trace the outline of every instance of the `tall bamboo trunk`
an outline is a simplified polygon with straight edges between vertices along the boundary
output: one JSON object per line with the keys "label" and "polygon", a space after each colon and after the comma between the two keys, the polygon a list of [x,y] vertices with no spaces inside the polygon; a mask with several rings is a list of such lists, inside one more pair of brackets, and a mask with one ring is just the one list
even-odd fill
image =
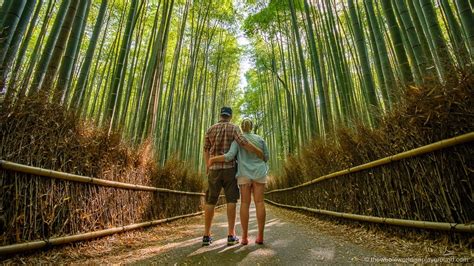
{"label": "tall bamboo trunk", "polygon": [[[427,69],[425,59],[423,55],[423,51],[415,28],[413,24],[407,8],[405,4],[404,0],[396,0],[395,4],[400,14],[401,21],[400,19],[401,24],[407,35],[409,43],[411,46],[416,63],[415,66],[419,72],[422,80],[426,80]],[[419,84],[423,81],[419,80],[418,82]]]}
{"label": "tall bamboo trunk", "polygon": [[369,0],[364,2],[367,10],[368,19],[372,29],[371,31],[374,35],[376,49],[378,53],[379,58],[382,71],[383,81],[383,87],[382,91],[384,100],[388,109],[392,104],[392,92],[396,86],[391,64],[388,56],[388,52],[383,34],[380,28],[373,6],[373,0]]}
{"label": "tall bamboo trunk", "polygon": [[[36,7],[33,17],[30,22],[31,15],[35,6],[35,0],[29,0],[26,4],[14,35],[11,41],[11,45],[8,49],[7,53],[0,69],[1,74],[0,79],[0,91],[5,86],[8,74],[11,73],[11,75],[5,99],[6,106],[10,103],[18,87],[16,83],[17,76],[28,44],[31,38],[32,33],[42,5],[42,0],[39,1]],[[10,72],[10,68],[16,56],[17,57],[15,66],[13,72]],[[23,35],[28,25],[30,25],[26,36]],[[23,38],[23,42],[20,48],[19,47]]]}
{"label": "tall bamboo trunk", "polygon": [[111,131],[114,125],[114,121],[115,117],[119,112],[120,104],[119,106],[121,94],[120,89],[123,85],[123,80],[124,80],[127,67],[125,63],[129,53],[132,38],[135,24],[135,18],[139,0],[132,0],[129,10],[127,18],[126,27],[123,36],[120,48],[118,59],[112,78],[112,83],[110,89],[110,96],[107,103],[106,108],[106,119],[110,119],[109,132]]}
{"label": "tall bamboo trunk", "polygon": [[60,34],[61,28],[66,17],[67,12],[71,1],[69,0],[64,0],[60,6],[53,25],[44,48],[40,59],[35,69],[35,74],[33,78],[32,84],[29,90],[28,94],[32,95],[38,91],[42,84],[50,61],[52,56],[52,54],[55,49],[56,43]]}
{"label": "tall bamboo trunk", "polygon": [[441,76],[444,81],[453,81],[457,79],[454,69],[451,57],[449,53],[448,48],[444,39],[441,29],[437,20],[437,16],[432,3],[431,0],[419,0],[428,28],[429,34],[433,40],[435,52],[437,53],[440,61],[439,69]]}
{"label": "tall bamboo trunk", "polygon": [[322,80],[322,75],[318,53],[315,40],[316,36],[315,37],[313,26],[313,22],[310,13],[310,8],[308,0],[304,0],[304,8],[307,22],[308,22],[307,28],[308,32],[308,40],[310,47],[311,52],[310,53],[313,69],[315,75],[318,92],[321,114],[325,132],[332,132],[332,124],[330,120],[330,111],[328,105],[329,100],[326,94]]}
{"label": "tall bamboo trunk", "polygon": [[469,52],[467,48],[466,43],[463,38],[463,34],[460,26],[456,19],[456,18],[450,5],[448,0],[440,0],[441,6],[444,14],[445,14],[448,26],[449,26],[448,30],[448,34],[449,34],[452,40],[454,47],[454,53],[460,66],[464,67],[470,63],[470,59]]}
{"label": "tall bamboo trunk", "polygon": [[466,37],[468,43],[471,56],[471,62],[474,62],[474,15],[472,9],[473,11],[474,6],[471,5],[474,3],[469,4],[468,1],[460,0],[456,0],[455,3],[456,3],[456,7],[460,16],[462,24]]}
{"label": "tall bamboo trunk", "polygon": [[399,27],[395,17],[391,0],[381,0],[382,5],[387,21],[392,42],[395,50],[396,58],[397,58],[399,71],[401,72],[401,78],[403,83],[406,84],[413,82],[413,77],[411,72],[410,67],[406,53],[403,43]]}
{"label": "tall bamboo trunk", "polygon": [[289,2],[291,17],[293,32],[295,36],[295,39],[298,53],[300,68],[302,75],[304,92],[307,106],[308,116],[309,129],[311,136],[315,136],[319,135],[319,125],[316,111],[310,89],[308,78],[307,69],[305,64],[305,60],[302,46],[300,34],[298,26],[294,4],[292,0],[289,0]]}
{"label": "tall bamboo trunk", "polygon": [[378,102],[373,81],[373,79],[368,58],[367,50],[365,44],[365,39],[358,15],[353,0],[349,0],[348,5],[350,16],[351,23],[354,34],[356,45],[359,57],[359,61],[361,65],[363,76],[363,84],[361,84],[364,94],[368,104],[375,107],[378,107]]}
{"label": "tall bamboo trunk", "polygon": [[[61,102],[65,91],[68,90],[69,81],[71,78],[74,64],[76,60],[77,51],[80,45],[80,41],[84,32],[84,27],[83,26],[86,22],[86,20],[90,3],[90,0],[82,0],[79,5],[73,23],[71,32],[69,37],[64,56],[58,74],[58,80],[55,87],[53,91],[53,101],[57,102]],[[66,101],[67,104],[67,98]]]}
{"label": "tall bamboo trunk", "polygon": [[98,40],[102,26],[104,21],[108,3],[108,0],[102,0],[101,4],[97,18],[91,38],[89,45],[87,49],[84,62],[82,65],[76,86],[74,90],[73,96],[71,102],[71,107],[79,108],[80,103],[84,97],[82,96],[84,93],[86,85],[86,81],[89,74],[90,68],[92,64]]}
{"label": "tall bamboo trunk", "polygon": [[[18,46],[19,40],[22,36],[22,33],[25,29],[35,3],[35,0],[14,0],[16,1],[11,1],[5,14],[5,15],[0,18],[0,85],[0,91],[4,91],[6,77],[11,62]],[[7,54],[11,47],[13,50],[8,59]],[[4,5],[8,4],[7,0]]]}

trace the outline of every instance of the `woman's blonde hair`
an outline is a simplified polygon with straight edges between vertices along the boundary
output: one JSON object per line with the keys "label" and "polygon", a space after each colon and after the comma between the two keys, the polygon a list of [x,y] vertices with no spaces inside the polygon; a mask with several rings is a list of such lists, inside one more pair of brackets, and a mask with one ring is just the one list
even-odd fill
{"label": "woman's blonde hair", "polygon": [[244,118],[241,123],[241,127],[242,131],[247,133],[251,132],[252,128],[253,128],[253,124],[252,120],[248,118]]}

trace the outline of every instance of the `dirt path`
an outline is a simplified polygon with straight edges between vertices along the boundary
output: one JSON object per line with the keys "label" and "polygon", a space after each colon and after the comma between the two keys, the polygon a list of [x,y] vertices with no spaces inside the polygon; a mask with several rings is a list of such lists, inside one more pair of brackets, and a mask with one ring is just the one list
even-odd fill
{"label": "dirt path", "polygon": [[227,246],[226,239],[227,222],[225,212],[220,210],[215,216],[212,230],[215,240],[210,247],[201,247],[201,235],[202,227],[201,223],[188,226],[196,228],[195,233],[190,236],[176,240],[164,245],[149,246],[143,249],[130,251],[116,257],[110,258],[109,262],[125,262],[133,264],[148,264],[152,263],[185,265],[190,264],[234,264],[245,265],[266,264],[279,265],[326,263],[349,263],[363,260],[380,254],[348,242],[343,242],[306,224],[302,221],[296,222],[285,217],[283,212],[276,211],[274,207],[269,207],[267,214],[265,245],[258,245],[254,243],[257,227],[255,218],[255,210],[252,205],[249,227],[250,243],[246,246],[241,245]]}
{"label": "dirt path", "polygon": [[348,263],[378,255],[377,253],[347,242],[341,242],[326,232],[321,232],[309,226],[302,221],[298,222],[291,221],[282,216],[281,212],[276,211],[272,206],[268,208],[266,227],[265,245],[258,245],[254,244],[257,227],[255,217],[255,209],[252,205],[249,227],[250,241],[248,246],[237,245],[228,247],[226,234],[227,230],[227,218],[223,211],[219,212],[215,218],[212,230],[216,240],[210,247],[201,247],[201,235],[199,230],[192,238],[183,239],[170,244],[173,248],[152,255],[134,262],[139,264],[143,263],[214,264],[218,263],[246,265],[265,264],[274,264],[288,265],[293,264],[336,263]]}
{"label": "dirt path", "polygon": [[[416,259],[435,258],[435,260],[405,261],[406,262],[460,262],[465,263],[474,261],[474,254],[469,247],[450,244],[449,242],[402,238],[365,228],[345,225],[322,220],[296,212],[267,205],[267,215],[265,245],[254,244],[257,227],[255,219],[255,210],[252,205],[250,224],[250,242],[248,246],[236,245],[228,247],[226,243],[227,222],[224,208],[217,210],[212,229],[215,241],[210,247],[201,247],[201,236],[203,228],[203,216],[197,216],[157,226],[102,238],[96,240],[58,247],[27,254],[21,254],[6,258],[0,258],[0,264],[40,264],[44,263],[79,264],[120,264],[211,265],[257,265],[261,264],[284,265],[345,264],[379,262],[381,258],[412,258]],[[237,220],[237,231],[240,235],[240,225]],[[463,259],[458,261],[453,259]]]}

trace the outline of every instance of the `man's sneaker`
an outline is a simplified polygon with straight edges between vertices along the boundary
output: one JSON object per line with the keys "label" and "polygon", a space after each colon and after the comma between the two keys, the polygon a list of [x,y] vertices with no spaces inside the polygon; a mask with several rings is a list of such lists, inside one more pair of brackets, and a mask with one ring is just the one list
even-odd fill
{"label": "man's sneaker", "polygon": [[202,245],[203,246],[208,246],[212,243],[212,239],[213,240],[211,236],[203,236]]}
{"label": "man's sneaker", "polygon": [[229,235],[227,241],[227,245],[229,246],[234,245],[238,243],[239,243],[239,238],[236,236]]}

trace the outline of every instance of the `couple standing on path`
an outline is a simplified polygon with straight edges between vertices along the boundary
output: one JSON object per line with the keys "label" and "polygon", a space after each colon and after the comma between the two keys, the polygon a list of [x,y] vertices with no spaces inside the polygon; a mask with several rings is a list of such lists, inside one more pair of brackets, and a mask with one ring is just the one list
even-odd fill
{"label": "couple standing on path", "polygon": [[[251,119],[244,119],[241,124],[243,135],[238,126],[231,123],[232,109],[228,107],[221,107],[220,121],[209,128],[205,134],[204,155],[208,177],[208,189],[206,193],[205,220],[205,227],[202,245],[206,246],[212,243],[210,230],[214,214],[214,209],[219,197],[220,191],[224,189],[227,206],[228,232],[227,245],[233,245],[240,242],[235,232],[236,204],[239,197],[239,187],[241,200],[240,217],[242,229],[242,245],[248,245],[248,233],[249,211],[252,191],[256,208],[258,227],[258,233],[255,243],[263,245],[263,239],[265,220],[264,192],[268,170],[267,162],[269,157],[268,150],[264,140],[260,136],[251,133],[253,125]],[[237,164],[235,159],[237,156]]]}

